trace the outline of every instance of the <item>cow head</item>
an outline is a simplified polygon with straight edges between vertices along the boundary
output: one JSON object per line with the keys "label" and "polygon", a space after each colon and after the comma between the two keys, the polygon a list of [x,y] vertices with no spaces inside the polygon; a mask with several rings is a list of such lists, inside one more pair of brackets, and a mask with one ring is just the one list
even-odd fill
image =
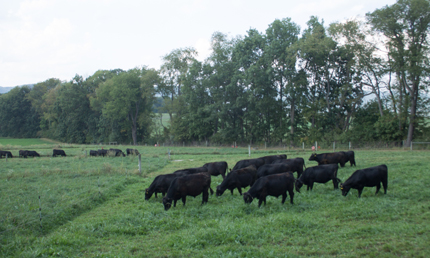
{"label": "cow head", "polygon": [[166,211],[170,209],[172,205],[172,198],[163,197],[163,202],[164,208]]}
{"label": "cow head", "polygon": [[246,204],[247,202],[248,204],[252,203],[253,199],[253,198],[250,193],[247,192],[243,194],[243,198]]}
{"label": "cow head", "polygon": [[345,196],[347,195],[350,189],[350,187],[346,186],[341,183],[340,186],[341,192],[342,190],[342,195]]}
{"label": "cow head", "polygon": [[145,200],[149,200],[152,195],[152,192],[149,191],[149,189],[148,187],[145,191]]}
{"label": "cow head", "polygon": [[216,188],[216,195],[217,197],[222,195],[224,193],[225,189],[224,190],[222,189],[221,188],[219,184]]}
{"label": "cow head", "polygon": [[317,155],[318,154],[314,153],[312,155],[311,153],[311,157],[310,155],[309,161],[314,160],[316,160]]}
{"label": "cow head", "polygon": [[300,188],[303,186],[303,182],[299,179],[298,179],[295,184],[296,191],[300,193]]}

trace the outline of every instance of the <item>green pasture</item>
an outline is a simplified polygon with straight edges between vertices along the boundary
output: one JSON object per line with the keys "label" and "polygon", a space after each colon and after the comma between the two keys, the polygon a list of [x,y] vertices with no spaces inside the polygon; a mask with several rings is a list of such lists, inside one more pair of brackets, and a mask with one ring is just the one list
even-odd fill
{"label": "green pasture", "polygon": [[0,138],[0,149],[4,149],[13,147],[22,146],[42,145],[50,145],[54,144],[54,142],[49,140],[37,138],[24,139],[4,138]]}
{"label": "green pasture", "polygon": [[[388,166],[388,193],[375,195],[375,188],[365,188],[361,198],[357,199],[357,191],[352,189],[347,197],[341,196],[340,190],[334,190],[331,182],[315,185],[313,192],[307,192],[303,186],[301,193],[295,193],[294,204],[281,204],[281,198],[267,197],[267,206],[257,207],[258,200],[247,206],[236,190],[232,196],[227,190],[221,197],[210,196],[208,204],[201,206],[201,196],[187,198],[186,207],[179,201],[177,206],[165,212],[160,197],[144,201],[144,189],[148,187],[156,175],[167,173],[183,168],[201,166],[206,162],[227,161],[231,169],[238,160],[249,158],[247,148],[177,147],[136,147],[142,154],[142,175],[138,169],[138,157],[85,157],[85,151],[109,146],[60,145],[69,157],[14,158],[0,161],[0,256],[5,257],[194,257],[358,257],[362,256],[379,257],[428,257],[430,253],[428,248],[430,227],[428,221],[430,217],[428,151],[359,150],[355,151],[357,168],[348,166],[339,169],[338,176],[343,182],[357,169],[383,164]],[[306,166],[315,166],[315,162],[308,161],[311,152],[269,149],[252,151],[251,158],[267,155],[286,153],[289,158],[302,157],[306,160]],[[222,177],[212,177],[212,189],[222,182]],[[48,154],[51,149],[40,146],[35,150]],[[19,150],[10,146],[13,156]],[[128,146],[115,146],[125,151]],[[39,195],[42,219],[40,224]]]}

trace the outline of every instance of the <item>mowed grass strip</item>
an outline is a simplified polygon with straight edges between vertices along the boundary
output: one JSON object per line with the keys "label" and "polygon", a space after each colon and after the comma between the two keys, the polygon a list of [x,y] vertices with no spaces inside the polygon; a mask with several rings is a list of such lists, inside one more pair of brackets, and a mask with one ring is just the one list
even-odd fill
{"label": "mowed grass strip", "polygon": [[[257,207],[257,200],[247,206],[235,189],[233,197],[227,190],[222,197],[209,196],[209,204],[201,206],[201,196],[187,198],[186,207],[179,200],[176,208],[164,211],[160,196],[156,200],[154,196],[148,201],[144,201],[144,189],[150,185],[155,175],[169,173],[181,168],[200,166],[207,162],[226,160],[231,169],[238,160],[249,158],[244,152],[236,154],[229,153],[192,155],[193,150],[184,150],[156,169],[146,172],[147,177],[133,176],[134,183],[121,185],[121,190],[113,192],[110,197],[54,228],[50,232],[39,235],[33,232],[27,232],[32,240],[23,245],[25,234],[6,239],[7,247],[2,249],[3,254],[22,257],[46,256],[87,257],[101,256],[140,257],[272,257],[333,256],[348,257],[367,256],[390,257],[395,256],[418,257],[428,257],[430,203],[428,199],[430,178],[427,163],[429,152],[387,151],[356,151],[357,168],[348,165],[339,169],[338,176],[343,182],[357,169],[383,164],[388,165],[388,193],[375,195],[375,188],[365,188],[361,198],[357,199],[357,190],[352,189],[346,198],[341,195],[340,190],[333,190],[332,182],[314,185],[314,190],[309,192],[302,188],[302,193],[295,193],[294,206],[287,202],[281,206],[281,198],[267,197],[267,206]],[[95,162],[108,160],[101,158],[63,158],[70,161],[68,167],[73,167],[83,175],[85,170],[97,174],[94,169],[87,169],[90,165],[87,160]],[[47,179],[42,185],[59,180],[59,185],[63,185],[57,174],[51,172],[41,176]],[[308,160],[310,153],[295,153],[286,153],[291,158],[299,156],[305,158],[307,167],[317,164]],[[121,169],[119,158],[109,158],[119,166],[111,169],[110,176],[120,171],[118,176],[124,176]],[[221,183],[222,177],[212,177],[212,188]],[[150,157],[156,153],[149,154],[158,148],[142,149]],[[21,183],[17,176],[10,179],[11,185]],[[251,157],[265,156],[265,152],[256,152]],[[43,159],[32,159],[33,164],[39,164]],[[150,164],[156,164],[157,156]]]}

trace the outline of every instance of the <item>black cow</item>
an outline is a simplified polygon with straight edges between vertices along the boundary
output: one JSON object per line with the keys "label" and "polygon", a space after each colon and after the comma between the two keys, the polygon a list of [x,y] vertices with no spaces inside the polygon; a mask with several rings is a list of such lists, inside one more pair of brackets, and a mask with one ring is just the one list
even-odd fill
{"label": "black cow", "polygon": [[138,150],[136,149],[131,149],[127,148],[126,150],[127,156],[130,155],[138,155],[140,154]]}
{"label": "black cow", "polygon": [[191,196],[195,197],[202,194],[202,204],[207,203],[209,194],[208,191],[210,187],[211,179],[211,175],[208,173],[199,173],[195,174],[189,175],[174,178],[170,185],[166,195],[163,199],[163,204],[166,211],[171,208],[172,200],[175,208],[177,200],[182,199],[183,204],[185,207],[186,200],[186,196]]}
{"label": "black cow", "polygon": [[157,198],[157,193],[162,193],[163,198],[164,197],[173,179],[179,176],[178,174],[175,174],[171,173],[173,174],[168,174],[160,175],[156,176],[154,180],[149,187],[150,188],[145,189],[145,200],[149,200],[151,196],[155,193],[155,197]]}
{"label": "black cow", "polygon": [[241,188],[244,188],[248,186],[252,186],[254,183],[256,179],[257,170],[255,166],[256,165],[251,165],[248,167],[232,171],[226,177],[222,182],[221,184],[217,186],[216,191],[216,196],[221,196],[227,188],[228,189],[230,190],[232,195],[233,195],[233,191],[236,187],[237,188],[241,196],[242,194]]}
{"label": "black cow", "polygon": [[66,155],[64,151],[65,150],[53,149],[53,157],[56,157],[58,155],[63,156],[65,157]]}
{"label": "black cow", "polygon": [[285,163],[277,163],[273,164],[266,164],[258,168],[257,173],[257,178],[259,178],[265,176],[276,174],[287,172],[293,172],[293,169],[296,167],[291,164]]}
{"label": "black cow", "polygon": [[349,151],[345,152],[345,153],[347,157],[347,161],[349,161],[351,166],[354,166],[352,165],[356,166],[355,160],[355,156],[354,151]]}
{"label": "black cow", "polygon": [[224,180],[225,176],[225,174],[228,166],[227,162],[223,161],[219,162],[213,162],[204,164],[203,167],[207,168],[207,171],[213,176],[217,176],[221,174]]}
{"label": "black cow", "polygon": [[255,182],[248,192],[244,193],[243,198],[246,203],[251,203],[255,197],[260,200],[258,206],[259,208],[263,201],[266,206],[266,196],[273,196],[278,197],[282,194],[282,205],[285,201],[287,196],[287,190],[290,196],[290,203],[293,204],[294,191],[294,187],[295,179],[292,173],[281,173],[283,174],[278,174],[262,177]]}
{"label": "black cow", "polygon": [[317,154],[315,153],[311,155],[309,159],[310,161],[314,160],[318,162],[318,165],[327,164],[335,164],[339,163],[341,167],[344,167],[346,162],[348,161],[348,158],[345,152],[335,152],[333,153],[327,153]]}
{"label": "black cow", "polygon": [[96,156],[94,157],[98,156],[98,151],[96,150],[90,150],[90,156]]}
{"label": "black cow", "polygon": [[188,168],[175,171],[174,174],[181,175],[179,176],[194,174],[204,172],[208,172],[207,167],[199,167],[195,168]]}
{"label": "black cow", "polygon": [[285,155],[273,155],[260,157],[261,160],[262,158],[265,162],[265,164],[270,164],[274,162],[276,160],[285,160],[287,157],[287,155],[283,154]]}
{"label": "black cow", "polygon": [[6,156],[10,158],[13,158],[13,156],[11,152],[9,151],[0,151],[0,158],[3,156],[7,157]]}
{"label": "black cow", "polygon": [[337,178],[338,166],[337,164],[326,164],[328,165],[323,165],[312,167],[307,168],[301,176],[297,180],[295,185],[296,187],[296,191],[300,193],[300,189],[303,185],[303,184],[307,185],[307,190],[313,189],[313,183],[325,183],[332,179],[334,189],[338,189],[338,185],[341,179]]}
{"label": "black cow", "polygon": [[104,149],[100,149],[96,152],[98,152],[98,156],[102,156],[105,157],[108,153],[108,151]]}
{"label": "black cow", "polygon": [[29,156],[34,157],[40,157],[40,155],[35,151],[27,151],[26,156],[25,157]]}
{"label": "black cow", "polygon": [[111,152],[113,154],[115,155],[113,156],[121,156],[125,157],[125,154],[121,151],[123,150],[118,149],[114,149],[112,148],[108,151]]}
{"label": "black cow", "polygon": [[247,159],[238,161],[235,166],[234,166],[232,170],[235,170],[247,167],[251,165],[255,165],[257,169],[261,166],[265,164],[265,163],[264,159],[258,158],[254,159]]}
{"label": "black cow", "polygon": [[307,169],[306,168],[304,159],[300,157],[298,157],[294,159],[283,159],[275,160],[272,164],[282,163],[287,164],[289,164],[291,167],[291,171],[296,171],[298,175],[297,178],[303,173],[303,168]]}
{"label": "black cow", "polygon": [[22,157],[27,158],[27,154],[28,150],[19,150],[19,157]]}
{"label": "black cow", "polygon": [[387,166],[384,164],[378,166],[357,170],[342,184],[340,186],[342,191],[342,195],[346,196],[351,188],[358,190],[358,197],[360,198],[364,187],[372,187],[376,186],[376,190],[375,195],[379,192],[382,183],[384,190],[385,195],[387,191],[388,177],[388,171]]}

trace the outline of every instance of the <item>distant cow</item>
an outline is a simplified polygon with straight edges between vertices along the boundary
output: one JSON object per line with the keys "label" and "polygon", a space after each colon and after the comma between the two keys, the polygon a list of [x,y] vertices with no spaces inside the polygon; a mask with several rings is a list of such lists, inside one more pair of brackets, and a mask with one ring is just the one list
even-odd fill
{"label": "distant cow", "polygon": [[58,155],[62,156],[66,156],[65,152],[63,151],[65,150],[53,149],[53,157],[56,157]]}
{"label": "distant cow", "polygon": [[335,164],[339,163],[341,167],[344,167],[346,162],[348,161],[348,158],[345,152],[335,152],[333,153],[327,153],[317,154],[315,153],[311,155],[309,159],[310,161],[314,160],[318,162],[318,165],[327,164]]}
{"label": "distant cow", "polygon": [[163,197],[163,204],[166,211],[171,207],[173,201],[174,205],[172,206],[176,207],[177,200],[182,199],[183,204],[185,207],[186,200],[186,196],[191,196],[195,197],[202,194],[202,204],[207,203],[209,194],[208,191],[210,187],[211,181],[211,175],[208,173],[199,173],[197,174],[188,175],[174,178],[170,185],[170,186],[165,197]]}
{"label": "distant cow", "polygon": [[293,172],[293,170],[295,167],[294,165],[285,163],[276,163],[274,164],[265,164],[258,168],[257,173],[257,178],[261,178],[261,177],[270,175],[282,173],[287,172]]}
{"label": "distant cow", "polygon": [[178,174],[182,176],[185,175],[194,174],[204,172],[208,172],[207,167],[197,167],[195,168],[188,168],[175,171],[174,174]]}
{"label": "distant cow", "polygon": [[387,166],[384,164],[378,166],[357,170],[341,185],[342,195],[346,196],[351,188],[358,190],[358,197],[360,198],[364,187],[372,187],[376,186],[376,190],[375,195],[379,192],[382,183],[384,190],[385,195],[387,191],[388,177],[388,171]]}
{"label": "distant cow", "polygon": [[234,170],[228,174],[221,184],[217,186],[216,191],[216,196],[221,196],[224,192],[226,189],[230,190],[232,195],[233,195],[233,191],[236,187],[239,192],[240,196],[242,193],[241,188],[244,188],[248,186],[252,186],[254,183],[256,179],[257,170],[255,166],[256,165],[250,165],[248,167],[236,170]]}
{"label": "distant cow", "polygon": [[284,159],[276,160],[271,164],[282,163],[289,164],[291,167],[291,171],[297,172],[297,179],[303,172],[303,168],[307,169],[306,168],[304,159],[300,157],[298,157],[294,159]]}
{"label": "distant cow", "polygon": [[0,158],[3,156],[11,158],[13,157],[12,153],[9,151],[0,151]]}
{"label": "distant cow", "polygon": [[29,156],[34,157],[40,157],[40,155],[35,151],[27,151],[26,156],[25,157]]}
{"label": "distant cow", "polygon": [[295,186],[296,184],[296,191],[300,193],[300,189],[303,185],[307,185],[307,190],[313,189],[313,183],[325,183],[332,179],[334,189],[338,189],[338,185],[341,180],[337,178],[338,166],[337,164],[328,164],[326,165],[321,165],[307,168],[303,173],[297,180]]}
{"label": "distant cow", "polygon": [[108,151],[104,149],[100,149],[96,152],[98,152],[98,156],[102,156],[105,157],[108,153]]}
{"label": "distant cow", "polygon": [[207,168],[207,171],[213,176],[217,176],[221,174],[224,180],[225,176],[225,174],[228,166],[227,162],[223,161],[219,162],[213,162],[204,164],[203,167]]}
{"label": "distant cow", "polygon": [[355,156],[354,151],[349,151],[345,152],[345,153],[347,157],[347,161],[349,161],[351,166],[354,166],[352,165],[356,166],[355,160]]}
{"label": "distant cow", "polygon": [[263,201],[266,206],[266,197],[271,196],[278,197],[282,194],[282,204],[284,204],[287,196],[287,191],[290,196],[290,203],[293,204],[294,192],[294,187],[295,179],[292,173],[284,173],[280,174],[271,175],[259,178],[253,185],[248,192],[244,193],[243,198],[246,203],[251,203],[255,197],[260,200],[258,206],[259,208]]}
{"label": "distant cow", "polygon": [[287,157],[288,156],[284,154],[282,155],[273,155],[260,157],[261,160],[262,158],[265,162],[265,164],[270,164],[274,162],[276,160],[285,160]]}
{"label": "distant cow", "polygon": [[149,200],[151,196],[155,193],[155,197],[157,198],[157,193],[162,193],[163,198],[164,197],[173,179],[179,176],[178,174],[175,174],[171,173],[173,174],[169,174],[159,175],[155,177],[155,178],[149,187],[150,188],[145,189],[145,200]]}
{"label": "distant cow", "polygon": [[138,150],[136,149],[131,149],[127,148],[126,151],[127,156],[130,155],[138,155],[140,154]]}
{"label": "distant cow", "polygon": [[27,154],[28,150],[19,150],[19,157],[22,157],[27,158]]}
{"label": "distant cow", "polygon": [[265,164],[265,163],[264,159],[260,158],[255,158],[257,159],[247,159],[238,161],[235,166],[234,166],[232,170],[235,170],[247,167],[251,165],[255,165],[257,169],[261,166]]}
{"label": "distant cow", "polygon": [[121,151],[123,150],[118,149],[114,149],[112,148],[108,151],[111,152],[113,154],[115,155],[113,156],[121,156],[125,157],[125,154]]}
{"label": "distant cow", "polygon": [[94,156],[94,157],[98,156],[98,151],[96,150],[90,150],[90,156]]}

